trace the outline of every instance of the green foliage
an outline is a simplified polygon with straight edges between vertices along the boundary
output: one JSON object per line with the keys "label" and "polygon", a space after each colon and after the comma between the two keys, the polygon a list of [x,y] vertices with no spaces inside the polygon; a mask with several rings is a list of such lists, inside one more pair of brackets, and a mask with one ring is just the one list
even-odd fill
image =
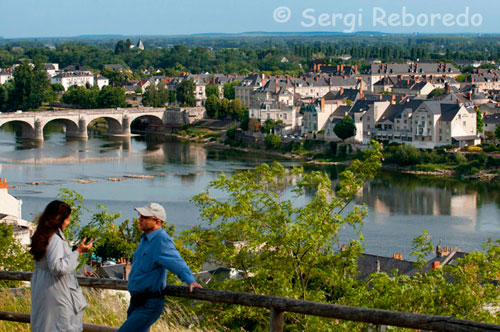
{"label": "green foliage", "polygon": [[194,80],[190,79],[188,80],[184,80],[176,85],[175,90],[176,88],[176,98],[178,102],[182,105],[193,106],[195,106],[195,97],[194,99],[195,84]]}
{"label": "green foliage", "polygon": [[205,106],[208,117],[212,118],[216,118],[218,113],[219,107],[219,99],[217,95],[211,94],[207,99],[205,103]]}
{"label": "green foliage", "polygon": [[430,239],[428,232],[424,229],[421,235],[417,237],[412,240],[413,248],[414,251],[410,255],[417,257],[416,267],[422,272],[423,268],[427,263],[427,257],[432,253],[434,248]]}
{"label": "green foliage", "polygon": [[[367,212],[366,208],[356,206],[348,211],[344,210],[359,189],[379,169],[381,155],[378,144],[374,143],[373,150],[367,151],[364,163],[356,162],[341,175],[340,188],[336,193],[332,190],[332,184],[327,174],[320,172],[305,173],[302,168],[287,169],[277,162],[270,165],[264,164],[252,170],[237,173],[229,178],[223,174],[209,185],[208,190],[192,198],[201,210],[201,216],[208,224],[208,228],[197,227],[183,233],[182,240],[187,247],[194,248],[198,262],[214,262],[241,271],[242,280],[215,280],[211,287],[219,289],[257,293],[318,301],[326,301],[334,291],[341,294],[349,291],[353,283],[351,277],[356,274],[355,261],[361,250],[361,243],[354,239],[347,250],[341,251],[336,247],[338,231],[348,225],[355,227],[361,223]],[[217,304],[201,305],[199,312],[206,316],[217,313],[218,321],[228,327],[238,328],[243,325],[254,330],[260,330],[257,326],[266,326],[268,322],[268,313],[258,309],[234,306],[226,307]],[[288,330],[293,331],[333,329],[334,323],[300,315],[290,315],[286,325]],[[224,201],[211,196],[211,190],[223,195]],[[295,206],[294,202],[306,197],[305,203]]]}
{"label": "green foliage", "polygon": [[[33,258],[26,247],[21,244],[14,236],[12,226],[4,223],[0,223],[0,266],[2,270],[15,271],[24,271],[28,272],[34,270],[34,263]],[[14,287],[18,287],[20,283],[19,282],[5,281],[0,281],[0,288],[7,287],[7,288]]]}
{"label": "green foliage", "polygon": [[495,132],[494,133],[496,138],[500,138],[500,124],[498,124],[495,129]]}
{"label": "green foliage", "polygon": [[53,91],[60,92],[65,91],[65,89],[63,85],[59,83],[54,83],[56,84],[52,84],[51,87]]}
{"label": "green foliage", "polygon": [[163,107],[169,100],[169,92],[162,83],[156,86],[152,84],[147,87],[142,97],[142,104],[146,106]]}
{"label": "green foliage", "polygon": [[436,88],[430,92],[427,97],[429,99],[433,99],[441,96],[446,94],[446,90],[443,88]]}
{"label": "green foliage", "polygon": [[97,103],[98,107],[107,108],[126,107],[125,96],[125,91],[123,88],[116,86],[117,87],[111,86],[104,86],[99,92],[97,98]]}
{"label": "green foliage", "polygon": [[88,89],[84,87],[71,87],[62,95],[61,101],[65,104],[78,106],[84,108],[96,108],[98,104],[97,102],[97,98],[99,94],[98,90],[94,89]]}
{"label": "green foliage", "polygon": [[121,258],[126,258],[130,259],[140,240],[141,233],[138,227],[138,223],[135,219],[132,223],[128,220],[118,226],[114,222],[122,215],[118,213],[109,213],[104,205],[98,205],[99,211],[93,215],[91,220],[87,225],[82,228],[80,237],[95,238],[101,236],[100,240],[96,242],[94,246],[91,250],[98,256],[102,257],[104,261],[112,258],[116,259]]}
{"label": "green foliage", "polygon": [[70,220],[70,224],[68,225],[64,231],[64,235],[68,242],[71,243],[78,239],[81,227],[80,222],[81,217],[85,211],[88,211],[83,205],[84,200],[82,195],[75,191],[70,189],[62,188],[58,190],[57,198],[65,202],[71,207],[72,211]]}
{"label": "green foliage", "polygon": [[354,122],[354,120],[349,116],[345,116],[340,122],[336,124],[334,128],[334,132],[337,136],[338,137],[344,141],[349,138],[354,136],[356,133],[356,128]]}
{"label": "green foliage", "polygon": [[484,123],[483,119],[482,114],[479,108],[475,108],[476,116],[477,114],[476,119],[477,117],[476,124],[477,134],[479,134],[483,132],[484,127]]}
{"label": "green foliage", "polygon": [[273,149],[275,150],[280,148],[281,144],[281,139],[279,136],[271,134],[267,134],[269,135],[266,135],[265,140],[264,142],[267,149]]}
{"label": "green foliage", "polygon": [[51,97],[50,93],[51,91],[49,80],[41,62],[36,62],[33,69],[27,61],[23,61],[15,70],[13,74],[13,82],[8,90],[8,104],[7,109],[14,110],[34,110],[41,106],[44,101]]}
{"label": "green foliage", "polygon": [[218,86],[213,84],[210,84],[206,86],[205,90],[205,94],[208,100],[208,98],[212,95],[217,97],[218,100],[219,96],[219,88]]}
{"label": "green foliage", "polygon": [[261,131],[264,133],[271,134],[269,133],[274,133],[275,128],[283,123],[282,120],[275,121],[275,120],[270,119],[266,119],[262,127],[261,126]]}
{"label": "green foliage", "polygon": [[235,99],[235,93],[234,86],[240,84],[240,81],[236,80],[235,81],[228,83],[224,84],[223,90],[224,98],[231,100]]}
{"label": "green foliage", "polygon": [[109,79],[110,86],[111,85],[117,87],[123,87],[128,80],[134,79],[133,74],[121,71],[122,70],[115,70],[108,67],[104,67],[101,72],[102,75]]}
{"label": "green foliage", "polygon": [[84,87],[70,87],[62,97],[62,102],[66,104],[78,106],[84,108],[109,108],[124,107],[126,106],[125,97],[125,91],[122,87],[104,86],[101,91],[95,88],[88,89]]}

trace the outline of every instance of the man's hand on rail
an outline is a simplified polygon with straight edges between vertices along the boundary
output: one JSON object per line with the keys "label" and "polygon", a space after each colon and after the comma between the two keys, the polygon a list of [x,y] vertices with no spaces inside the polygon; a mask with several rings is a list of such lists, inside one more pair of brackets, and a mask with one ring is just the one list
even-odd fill
{"label": "man's hand on rail", "polygon": [[192,289],[199,288],[204,288],[201,285],[195,282],[193,282],[189,284],[189,291],[190,293],[194,290]]}

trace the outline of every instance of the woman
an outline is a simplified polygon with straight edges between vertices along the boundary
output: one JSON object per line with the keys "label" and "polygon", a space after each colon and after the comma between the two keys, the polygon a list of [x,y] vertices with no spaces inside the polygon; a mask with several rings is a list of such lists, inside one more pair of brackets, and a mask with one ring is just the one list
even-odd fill
{"label": "woman", "polygon": [[72,252],[62,232],[70,223],[71,206],[61,201],[55,200],[48,204],[39,219],[37,228],[32,238],[30,253],[35,257],[35,269],[31,282],[31,331],[36,332],[81,332],[83,328],[82,323],[83,311],[87,304],[78,285],[75,270],[78,264],[79,256],[87,251],[92,247],[92,243],[85,244],[86,238],[82,241],[76,250]]}

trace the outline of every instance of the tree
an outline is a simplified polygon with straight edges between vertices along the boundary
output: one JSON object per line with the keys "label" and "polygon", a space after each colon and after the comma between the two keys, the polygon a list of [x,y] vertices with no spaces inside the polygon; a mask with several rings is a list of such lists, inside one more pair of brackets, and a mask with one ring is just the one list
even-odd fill
{"label": "tree", "polygon": [[211,95],[215,95],[218,99],[219,97],[219,88],[218,86],[213,84],[208,84],[205,89],[205,93],[207,98],[211,96]]}
{"label": "tree", "polygon": [[[2,270],[13,271],[23,271],[28,272],[34,270],[34,263],[33,258],[25,246],[22,245],[14,236],[12,226],[4,223],[0,223],[0,265]],[[4,281],[0,281],[0,288],[7,287],[5,288],[19,287],[20,282]]]}
{"label": "tree", "polygon": [[142,101],[143,105],[148,106],[159,107],[163,107],[168,100],[170,95],[168,91],[163,84],[159,84],[158,87],[151,85],[147,87],[143,95]]}
{"label": "tree", "polygon": [[221,119],[225,119],[229,113],[230,103],[229,99],[225,98],[219,100],[218,109],[217,118]]}
{"label": "tree", "polygon": [[495,136],[497,139],[500,138],[500,124],[498,124],[495,129],[495,133],[494,131]]}
{"label": "tree", "polygon": [[109,79],[110,85],[115,86],[119,86],[123,87],[128,80],[129,78],[127,74],[119,70],[115,70],[108,67],[104,67],[101,72],[102,75]]}
{"label": "tree", "polygon": [[[239,172],[229,178],[223,174],[209,185],[208,189],[192,199],[201,210],[201,218],[207,222],[207,228],[197,227],[184,233],[182,238],[185,244],[196,251],[192,264],[200,265],[207,261],[216,262],[240,272],[240,280],[215,280],[211,287],[228,290],[280,296],[317,301],[325,301],[334,289],[347,291],[353,285],[348,276],[355,274],[355,260],[361,249],[360,242],[354,239],[346,250],[342,251],[336,246],[339,231],[347,225],[355,226],[361,223],[367,212],[366,208],[356,207],[348,212],[344,210],[366,179],[370,179],[379,168],[381,155],[378,144],[373,142],[373,149],[366,151],[364,163],[357,161],[341,175],[338,192],[334,192],[332,183],[326,173],[317,171],[307,173],[301,168],[287,169],[278,163],[260,165],[252,170]],[[268,313],[258,309],[233,306],[224,308],[218,305],[211,304],[200,309],[205,314],[209,311],[218,312],[218,321],[228,327],[239,326],[247,330],[256,325],[265,326],[268,322]],[[301,315],[287,315],[287,329],[294,331],[329,330],[327,325],[335,323]],[[211,190],[222,194],[223,200],[211,196]],[[296,206],[294,202],[304,199],[304,203]]]}
{"label": "tree", "polygon": [[19,109],[24,110],[32,110],[41,106],[46,99],[47,94],[50,90],[50,83],[47,74],[43,70],[41,62],[37,62],[33,69],[31,66],[26,60],[15,69],[13,76],[13,85],[12,89],[9,93],[9,108],[13,110]]}
{"label": "tree", "polygon": [[475,109],[476,115],[476,125],[477,133],[478,135],[483,132],[484,127],[484,123],[483,119],[482,114],[479,108],[476,107]]}
{"label": "tree", "polygon": [[208,117],[212,118],[216,118],[219,107],[219,98],[216,96],[212,94],[207,99],[205,103],[205,106]]}
{"label": "tree", "polygon": [[228,112],[230,116],[234,119],[240,119],[243,114],[242,104],[240,100],[236,98],[230,101]]}
{"label": "tree", "polygon": [[232,82],[224,84],[223,90],[224,98],[226,98],[230,100],[233,100],[235,97],[235,93],[234,86],[238,85],[241,82],[237,80]]}
{"label": "tree", "polygon": [[188,80],[184,80],[176,85],[176,98],[179,102],[180,104],[190,106],[195,106],[195,101],[196,103],[194,96],[195,87],[196,87],[194,80],[190,79]]}
{"label": "tree", "polygon": [[265,138],[265,144],[266,148],[271,149],[277,149],[280,147],[281,143],[281,139],[279,136],[272,134],[268,134]]}
{"label": "tree", "polygon": [[97,102],[98,106],[104,108],[109,108],[124,107],[126,106],[125,97],[125,91],[123,88],[119,87],[108,86],[104,86],[98,93]]}
{"label": "tree", "polygon": [[338,137],[344,141],[349,138],[352,137],[356,134],[356,128],[354,122],[354,120],[349,116],[345,116],[341,121],[336,124],[334,128],[334,132],[337,136]]}
{"label": "tree", "polygon": [[98,107],[98,102],[99,90],[93,89],[88,89],[84,87],[70,87],[63,95],[61,99],[63,103],[70,105],[78,106],[82,108],[94,108]]}

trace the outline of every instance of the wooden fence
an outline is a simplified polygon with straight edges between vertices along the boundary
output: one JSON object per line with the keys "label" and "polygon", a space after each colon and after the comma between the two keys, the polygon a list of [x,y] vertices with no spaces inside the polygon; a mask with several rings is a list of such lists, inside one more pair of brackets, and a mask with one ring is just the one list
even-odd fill
{"label": "wooden fence", "polygon": [[[496,325],[457,319],[452,317],[409,313],[359,307],[355,307],[298,300],[280,297],[206,289],[195,289],[191,294],[185,286],[174,286],[168,285],[165,291],[166,295],[171,296],[214,302],[265,308],[270,309],[270,332],[282,332],[284,315],[287,312],[366,323],[410,328],[424,330],[454,332],[478,332],[495,331],[500,332],[500,325]],[[80,286],[105,289],[126,290],[126,281],[112,279],[94,278],[78,278]],[[32,273],[0,271],[0,280],[29,281]],[[113,328],[103,327],[94,325],[86,327],[85,331],[117,331]],[[10,320],[14,320],[16,313],[0,314],[0,320],[4,320],[6,315],[12,315]],[[15,320],[26,322],[25,320]]]}

